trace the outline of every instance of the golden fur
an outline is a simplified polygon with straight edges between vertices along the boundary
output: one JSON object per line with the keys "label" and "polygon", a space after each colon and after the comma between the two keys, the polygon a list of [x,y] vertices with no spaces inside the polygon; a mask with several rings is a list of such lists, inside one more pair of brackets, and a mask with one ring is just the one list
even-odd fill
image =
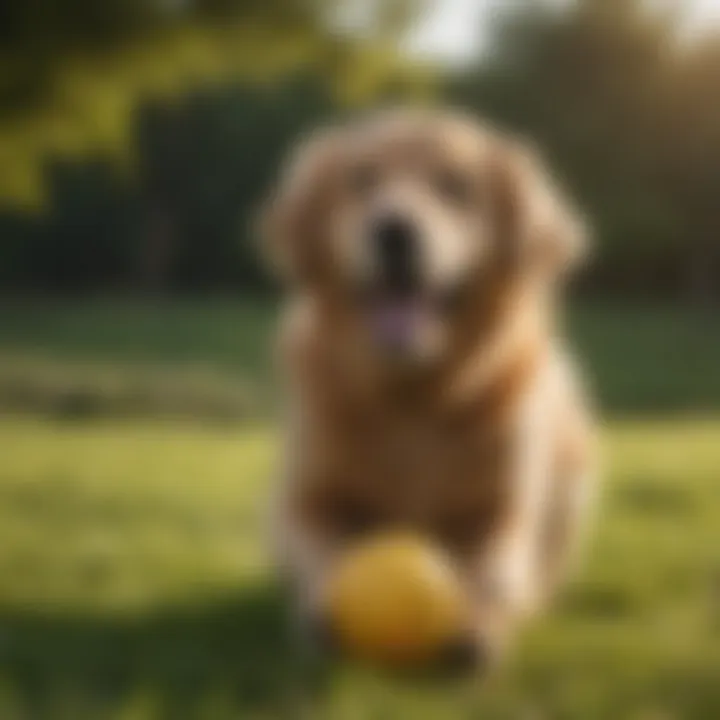
{"label": "golden fur", "polygon": [[[452,551],[478,607],[473,636],[494,650],[518,620],[548,594],[560,578],[576,544],[592,472],[591,423],[571,367],[556,335],[556,287],[585,245],[581,225],[533,155],[502,133],[449,113],[388,113],[344,128],[325,131],[304,145],[270,204],[266,221],[267,249],[289,278],[291,292],[280,332],[279,355],[287,383],[288,411],[285,469],[278,492],[274,530],[281,560],[298,582],[303,602],[312,610],[322,603],[322,584],[338,551],[364,532],[403,525],[423,531]],[[483,184],[482,227],[492,229],[489,256],[475,269],[466,302],[446,323],[443,349],[434,362],[420,369],[397,369],[376,355],[358,328],[357,309],[347,296],[347,279],[333,261],[330,214],[338,204],[343,172],[359,153],[374,153],[383,168],[396,166],[409,157],[416,163],[432,145],[433,162],[458,163],[478,169]],[[414,164],[408,176],[422,171]]]}

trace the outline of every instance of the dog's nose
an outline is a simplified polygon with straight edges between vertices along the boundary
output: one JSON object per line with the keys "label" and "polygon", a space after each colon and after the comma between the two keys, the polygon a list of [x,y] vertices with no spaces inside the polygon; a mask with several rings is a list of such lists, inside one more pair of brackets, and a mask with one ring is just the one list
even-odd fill
{"label": "dog's nose", "polygon": [[390,290],[398,292],[409,292],[413,290],[418,280],[418,230],[411,220],[400,215],[389,215],[375,221],[372,231],[372,235],[382,280]]}

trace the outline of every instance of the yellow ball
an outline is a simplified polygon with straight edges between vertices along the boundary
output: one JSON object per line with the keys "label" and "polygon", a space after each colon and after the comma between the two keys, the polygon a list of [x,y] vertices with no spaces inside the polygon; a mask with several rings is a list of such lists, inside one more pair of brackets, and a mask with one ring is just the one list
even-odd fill
{"label": "yellow ball", "polygon": [[333,631],[344,649],[363,659],[390,665],[418,665],[431,661],[444,645],[460,632],[467,616],[465,595],[448,557],[430,544],[411,534],[399,534],[378,537],[351,551],[342,559],[329,585],[328,605]]}

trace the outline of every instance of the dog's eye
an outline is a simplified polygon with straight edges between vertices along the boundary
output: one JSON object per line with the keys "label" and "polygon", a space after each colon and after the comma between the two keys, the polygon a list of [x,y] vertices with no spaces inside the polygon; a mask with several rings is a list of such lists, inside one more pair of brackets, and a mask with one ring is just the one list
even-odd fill
{"label": "dog's eye", "polygon": [[473,195],[473,185],[472,180],[467,174],[457,170],[445,169],[436,173],[434,180],[434,184],[437,191],[441,196],[455,203],[464,205],[469,203]]}
{"label": "dog's eye", "polygon": [[372,163],[366,162],[364,163],[359,163],[350,170],[348,181],[350,188],[353,192],[361,195],[365,195],[374,189],[378,183],[380,174],[378,168]]}

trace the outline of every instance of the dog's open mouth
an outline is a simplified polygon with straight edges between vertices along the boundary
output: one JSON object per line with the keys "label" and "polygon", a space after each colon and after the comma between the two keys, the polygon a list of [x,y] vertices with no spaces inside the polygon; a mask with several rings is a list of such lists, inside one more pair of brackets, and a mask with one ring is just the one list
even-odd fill
{"label": "dog's open mouth", "polygon": [[459,305],[460,294],[456,291],[449,293],[440,293],[427,291],[403,294],[379,293],[366,300],[365,313],[369,330],[375,344],[382,350],[395,357],[420,359],[428,358],[436,353],[440,342]]}
{"label": "dog's open mouth", "polygon": [[458,285],[451,290],[435,291],[418,289],[411,292],[397,292],[385,291],[376,288],[363,294],[362,300],[363,312],[370,335],[377,346],[390,354],[397,356],[421,356],[427,354],[444,325],[450,321],[460,306],[466,290]]}
{"label": "dog's open mouth", "polygon": [[401,352],[413,349],[434,317],[434,310],[431,303],[427,299],[420,296],[409,296],[397,297],[388,296],[373,299],[370,304],[369,311],[370,328],[375,338],[382,347],[395,352]]}

